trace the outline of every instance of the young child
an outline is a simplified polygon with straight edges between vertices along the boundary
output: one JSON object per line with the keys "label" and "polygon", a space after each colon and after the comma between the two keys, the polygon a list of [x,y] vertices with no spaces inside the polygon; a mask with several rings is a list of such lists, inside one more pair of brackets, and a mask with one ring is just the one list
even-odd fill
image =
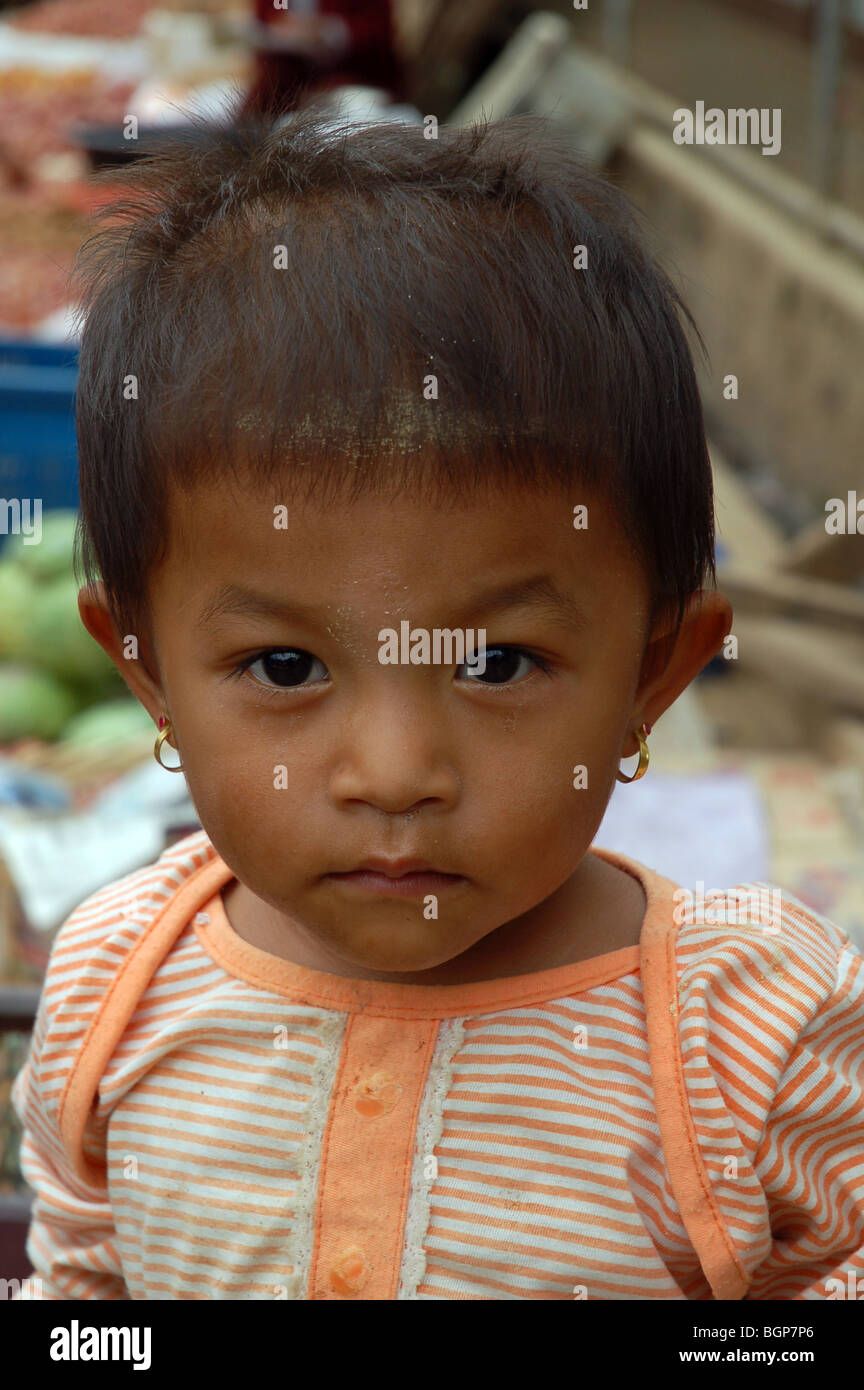
{"label": "young child", "polygon": [[816,1299],[853,1297],[864,1263],[864,961],[840,930],[786,895],[778,924],[758,907],[738,913],[739,887],[701,911],[648,866],[592,845],[616,779],[645,774],[651,727],[719,649],[732,624],[729,602],[714,589],[712,485],[699,396],[674,288],[646,250],[631,205],[536,117],[431,132],[395,124],[328,129],[306,111],[266,133],[213,134],[121,171],[135,186],[83,251],[84,323],[78,408],[83,574],[80,615],[159,726],[155,756],[182,765],[203,829],[84,901],[58,931],[27,1063],[15,1085],[25,1176],[37,1194],[28,1249],[46,1299]]}

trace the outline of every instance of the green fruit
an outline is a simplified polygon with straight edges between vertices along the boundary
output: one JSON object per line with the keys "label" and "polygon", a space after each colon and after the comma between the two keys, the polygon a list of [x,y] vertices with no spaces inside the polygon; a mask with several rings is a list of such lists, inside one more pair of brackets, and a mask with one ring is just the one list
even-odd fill
{"label": "green fruit", "polygon": [[20,650],[35,592],[33,581],[27,572],[12,564],[0,563],[0,659],[13,659]]}
{"label": "green fruit", "polygon": [[73,682],[101,683],[114,669],[109,657],[87,631],[80,618],[77,603],[79,587],[72,574],[39,586],[35,589],[27,623],[15,654],[22,661]]}
{"label": "green fruit", "polygon": [[83,710],[95,704],[102,703],[129,694],[128,687],[114,665],[110,662],[108,670],[100,671],[97,678],[73,679],[64,678],[64,682],[76,696],[79,709]]}
{"label": "green fruit", "polygon": [[60,683],[43,672],[21,666],[2,664],[0,668],[0,743],[7,743],[26,738],[49,740],[56,738],[74,711],[74,699]]}
{"label": "green fruit", "polygon": [[33,537],[28,537],[26,545],[23,533],[14,534],[9,537],[3,551],[3,562],[15,565],[39,582],[73,574],[72,564],[74,551],[74,535],[78,512],[71,510],[46,512],[42,516],[38,542],[33,543]]}
{"label": "green fruit", "polygon": [[153,732],[153,722],[141,704],[131,696],[92,706],[76,715],[64,729],[62,740],[64,745],[73,745],[79,748],[94,748],[98,746],[137,740]]}

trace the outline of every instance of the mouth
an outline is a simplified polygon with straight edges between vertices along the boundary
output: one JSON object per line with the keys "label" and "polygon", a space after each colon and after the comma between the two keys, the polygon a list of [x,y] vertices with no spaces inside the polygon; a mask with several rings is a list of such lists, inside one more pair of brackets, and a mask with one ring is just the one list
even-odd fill
{"label": "mouth", "polygon": [[369,858],[352,870],[325,874],[325,879],[338,883],[349,889],[381,896],[413,896],[439,893],[467,883],[468,879],[461,875],[438,870],[425,861],[416,859],[387,860],[380,858]]}

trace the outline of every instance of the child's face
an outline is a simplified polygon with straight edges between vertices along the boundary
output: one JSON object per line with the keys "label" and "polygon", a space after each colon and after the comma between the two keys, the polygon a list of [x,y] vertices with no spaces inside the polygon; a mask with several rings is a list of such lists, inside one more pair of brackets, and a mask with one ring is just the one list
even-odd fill
{"label": "child's face", "polygon": [[[650,597],[640,567],[624,544],[608,505],[576,493],[504,490],[438,510],[400,493],[331,506],[293,501],[287,492],[265,501],[219,486],[184,496],[179,512],[182,539],[150,580],[158,677],[151,681],[142,662],[117,664],[154,717],[169,713],[188,784],[204,829],[241,883],[320,942],[326,953],[364,969],[408,972],[432,968],[463,953],[497,927],[536,906],[573,874],[597,833],[621,758],[636,750],[632,729],[657,717],[715,651],[728,624],[718,616],[666,680],[638,688]],[[406,620],[412,629],[475,629],[475,644],[487,650],[485,673],[445,664],[381,664],[379,632]],[[422,885],[406,897],[340,878],[370,857],[419,859],[455,879]],[[230,585],[245,592],[249,607],[206,614]],[[280,657],[236,674],[234,669],[268,647]],[[548,675],[526,654],[494,651],[504,645],[530,649],[549,664]],[[573,529],[573,505],[588,502],[588,529]],[[290,677],[283,673],[292,650],[310,654]],[[285,529],[274,527],[274,504],[288,506]]]}

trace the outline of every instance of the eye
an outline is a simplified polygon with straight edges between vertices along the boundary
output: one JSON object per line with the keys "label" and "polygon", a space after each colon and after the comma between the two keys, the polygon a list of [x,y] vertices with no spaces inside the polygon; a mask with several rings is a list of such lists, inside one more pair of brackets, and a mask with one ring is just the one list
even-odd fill
{"label": "eye", "polygon": [[[326,667],[320,659],[301,649],[272,649],[252,656],[239,664],[235,673],[239,675],[248,670],[256,681],[267,688],[291,689],[300,687],[310,682],[311,672],[311,683],[329,679]],[[256,673],[255,667],[262,668],[261,674]],[[314,674],[317,668],[322,674]]]}
{"label": "eye", "polygon": [[[517,675],[521,678],[530,674],[530,667],[538,668],[548,674],[550,670],[549,664],[540,657],[520,647],[503,645],[486,648],[475,654],[475,660],[470,667],[465,663],[457,669],[469,671],[471,683],[481,683],[499,685],[520,683],[518,679],[514,682],[513,677]],[[476,657],[485,656],[485,669],[481,671],[477,669]]]}

